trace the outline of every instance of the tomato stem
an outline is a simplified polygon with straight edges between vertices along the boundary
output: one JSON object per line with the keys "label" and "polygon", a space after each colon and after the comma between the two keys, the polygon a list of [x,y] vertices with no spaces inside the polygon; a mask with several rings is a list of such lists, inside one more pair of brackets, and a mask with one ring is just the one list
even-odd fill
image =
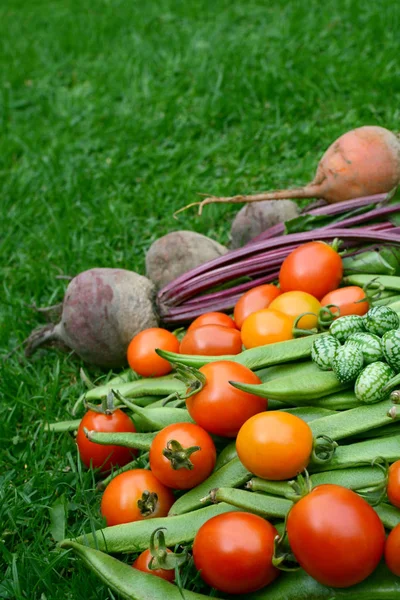
{"label": "tomato stem", "polygon": [[166,527],[159,527],[152,532],[150,539],[149,549],[152,556],[149,565],[150,570],[160,569],[169,570],[174,570],[178,567],[186,562],[188,558],[188,553],[186,548],[181,554],[178,554],[167,551],[164,533],[163,530],[166,530]]}
{"label": "tomato stem", "polygon": [[195,467],[190,459],[191,454],[199,450],[201,450],[201,446],[194,446],[185,448],[176,440],[168,440],[166,447],[163,451],[163,455],[169,460],[173,469],[176,470],[184,468],[191,470]]}
{"label": "tomato stem", "polygon": [[145,517],[149,517],[153,514],[156,509],[158,502],[158,495],[154,492],[150,492],[146,490],[142,493],[142,497],[137,501],[137,505],[139,509],[142,516]]}
{"label": "tomato stem", "polygon": [[272,558],[272,562],[273,566],[283,571],[287,571],[287,572],[300,570],[300,566],[292,553],[285,550],[284,545],[286,543],[285,539],[287,534],[286,524],[286,520],[285,518],[284,530],[281,536],[277,535],[274,540],[274,550]]}
{"label": "tomato stem", "polygon": [[[318,316],[318,324],[321,328],[326,329],[330,326],[334,319],[340,316],[340,310],[339,306],[333,304],[329,304],[321,307]],[[334,311],[331,309],[336,309],[337,314],[334,314]]]}
{"label": "tomato stem", "polygon": [[179,397],[183,399],[186,399],[193,395],[198,393],[203,388],[206,383],[206,379],[205,375],[196,368],[181,364],[177,364],[175,378],[184,383],[187,387],[186,393],[184,395],[180,394]]}

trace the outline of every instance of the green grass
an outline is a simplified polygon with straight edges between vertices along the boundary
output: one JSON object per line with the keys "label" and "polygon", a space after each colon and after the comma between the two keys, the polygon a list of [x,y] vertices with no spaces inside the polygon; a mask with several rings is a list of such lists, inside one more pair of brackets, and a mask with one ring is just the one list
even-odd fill
{"label": "green grass", "polygon": [[[344,131],[363,124],[379,124],[396,131],[400,120],[400,4],[389,1],[334,0],[303,2],[295,0],[152,0],[143,3],[126,0],[2,0],[0,7],[0,115],[1,257],[0,336],[3,359],[0,363],[1,438],[0,471],[0,598],[98,600],[115,597],[77,562],[57,551],[50,530],[49,508],[61,497],[68,504],[66,535],[72,536],[99,525],[98,499],[91,474],[81,470],[71,437],[45,434],[41,422],[68,418],[70,408],[83,387],[79,379],[80,361],[55,351],[41,351],[28,362],[20,351],[7,356],[44,319],[31,308],[61,301],[66,284],[59,274],[73,275],[93,266],[121,267],[144,272],[144,253],[154,239],[174,229],[190,228],[228,242],[229,225],[237,206],[207,206],[201,219],[191,210],[174,220],[173,211],[196,198],[197,191],[228,195],[308,182],[324,149]],[[87,369],[93,378],[101,374],[97,369]]]}

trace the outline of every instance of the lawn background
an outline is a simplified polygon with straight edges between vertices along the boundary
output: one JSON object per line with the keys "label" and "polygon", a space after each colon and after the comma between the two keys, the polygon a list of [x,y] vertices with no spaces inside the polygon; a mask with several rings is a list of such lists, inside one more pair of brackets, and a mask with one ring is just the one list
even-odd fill
{"label": "lawn background", "polygon": [[[81,471],[73,442],[68,435],[58,437],[43,433],[42,420],[68,419],[71,405],[83,388],[79,378],[80,360],[54,351],[42,351],[26,362],[21,351],[7,356],[44,319],[31,308],[61,301],[67,282],[56,278],[61,274],[73,275],[95,266],[120,267],[144,272],[144,253],[154,239],[174,229],[194,229],[228,243],[229,225],[237,206],[208,206],[200,219],[192,209],[173,220],[172,211],[196,199],[197,191],[228,195],[304,183],[311,178],[322,151],[344,131],[365,124],[378,124],[394,130],[400,130],[400,3],[389,0],[364,1],[358,0],[185,0],[2,0],[0,7],[0,283],[0,350],[0,567],[0,598],[98,600],[116,597],[72,558],[57,552],[49,528],[49,508],[61,495],[67,504],[66,535],[72,536],[99,525],[98,499],[90,473]],[[91,378],[102,372],[88,367]]]}

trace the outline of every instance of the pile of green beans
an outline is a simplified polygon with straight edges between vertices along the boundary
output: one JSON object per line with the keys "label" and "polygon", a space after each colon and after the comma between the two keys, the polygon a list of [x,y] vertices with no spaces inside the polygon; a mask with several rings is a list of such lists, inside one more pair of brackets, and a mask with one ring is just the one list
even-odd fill
{"label": "pile of green beans", "polygon": [[[238,356],[211,357],[182,355],[159,351],[161,355],[174,363],[197,369],[206,363],[223,359],[241,363],[256,372],[262,381],[258,386],[231,382],[235,387],[268,398],[268,410],[286,411],[308,422],[314,437],[326,436],[338,444],[332,457],[324,463],[311,460],[308,469],[312,486],[330,483],[344,486],[357,492],[370,501],[388,531],[400,523],[400,510],[386,503],[387,465],[400,458],[400,438],[397,434],[397,423],[388,414],[392,404],[390,399],[371,405],[360,405],[349,386],[340,384],[332,373],[320,371],[310,360],[311,347],[316,335],[244,351]],[[182,599],[179,587],[133,569],[130,565],[109,555],[133,555],[148,548],[151,535],[156,528],[164,527],[167,547],[191,544],[200,526],[214,516],[232,511],[247,511],[269,519],[282,533],[286,515],[299,496],[295,483],[286,481],[268,481],[256,477],[243,466],[237,455],[234,441],[215,439],[220,450],[214,471],[206,480],[191,490],[179,492],[168,516],[104,528],[59,544],[61,549],[73,552],[108,586],[123,598],[134,600]],[[128,371],[102,385],[90,388],[75,404],[74,415],[85,402],[101,401],[112,389],[116,394],[117,404],[129,411],[139,433],[108,433],[88,432],[89,439],[100,444],[116,444],[140,450],[145,459],[157,431],[172,423],[192,421],[186,409],[181,407],[186,390],[185,384],[172,375],[151,379],[130,380]],[[278,580],[263,590],[244,596],[249,600],[303,600],[343,598],[362,600],[394,599],[400,592],[400,581],[382,565],[365,581],[349,589],[339,590],[322,586],[303,571],[281,574]],[[63,423],[45,424],[48,430],[55,433],[76,431],[80,420],[74,419]],[[138,458],[110,475],[97,486],[102,490],[116,474],[136,466]],[[206,595],[184,590],[186,600],[203,600]]]}

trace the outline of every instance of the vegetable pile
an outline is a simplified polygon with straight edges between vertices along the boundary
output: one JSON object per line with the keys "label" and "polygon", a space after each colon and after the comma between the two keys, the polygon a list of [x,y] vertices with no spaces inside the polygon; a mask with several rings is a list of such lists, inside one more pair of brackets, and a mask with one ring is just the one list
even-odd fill
{"label": "vegetable pile", "polygon": [[[257,195],[254,199],[321,197],[330,205],[306,210],[271,226],[240,248],[229,251],[207,237],[178,231],[155,242],[146,260],[148,278],[122,269],[92,269],[76,276],[66,290],[60,323],[35,330],[27,341],[26,354],[49,342],[61,342],[87,362],[114,370],[129,364],[129,369],[106,375],[100,385],[94,385],[82,370],[82,379],[88,390],[74,402],[70,421],[46,424],[49,434],[71,433],[81,462],[96,478],[102,526],[78,538],[61,540],[59,548],[73,551],[118,597],[136,600],[225,598],[235,596],[252,600],[293,600],[325,598],[392,599],[400,594],[400,446],[397,420],[400,391],[400,205],[393,192],[400,180],[400,145],[397,137],[381,127],[363,127],[343,135],[324,154],[313,182],[299,190]],[[186,256],[185,267],[168,263],[170,249],[177,257]],[[201,206],[212,201],[247,201],[244,197],[204,200]]]}
{"label": "vegetable pile", "polygon": [[228,594],[250,599],[345,598],[348,590],[356,598],[394,597],[400,590],[400,450],[396,424],[400,377],[400,307],[397,293],[400,288],[399,247],[391,238],[390,243],[340,256],[337,242],[330,245],[320,239],[297,244],[281,261],[276,281],[252,287],[239,297],[231,316],[217,311],[204,312],[190,322],[190,327],[172,332],[160,327],[149,327],[133,336],[126,351],[130,368],[101,385],[91,386],[75,404],[74,416],[87,409],[81,418],[48,426],[53,432],[76,431],[77,450],[84,465],[96,471],[104,528],[60,543],[60,548],[71,549],[120,597],[140,600],[181,597],[196,600],[208,597],[226,598]]}

